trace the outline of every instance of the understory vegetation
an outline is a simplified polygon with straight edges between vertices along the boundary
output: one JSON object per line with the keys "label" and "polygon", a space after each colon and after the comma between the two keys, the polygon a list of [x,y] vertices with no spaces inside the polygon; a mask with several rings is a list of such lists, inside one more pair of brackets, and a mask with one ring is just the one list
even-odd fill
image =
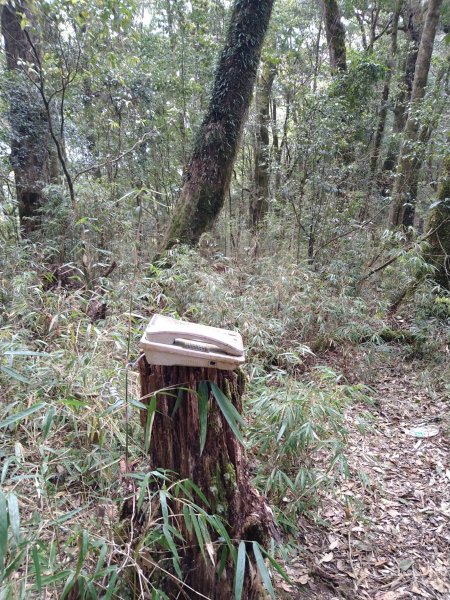
{"label": "understory vegetation", "polygon": [[[368,411],[362,427],[369,426],[372,404],[370,384],[377,376],[377,367],[400,345],[404,360],[425,359],[424,373],[438,390],[449,380],[445,352],[448,336],[449,303],[445,294],[437,294],[433,284],[425,278],[397,318],[389,315],[391,280],[405,276],[402,262],[354,294],[354,273],[340,274],[338,262],[335,282],[329,282],[330,266],[324,275],[305,265],[269,257],[255,263],[245,257],[235,260],[185,249],[172,254],[170,269],[147,264],[145,277],[136,277],[131,264],[129,274],[100,281],[96,291],[88,290],[78,275],[73,275],[68,286],[49,285],[46,268],[30,264],[31,250],[17,246],[10,256],[2,280],[2,300],[6,310],[2,333],[1,485],[2,521],[0,545],[3,564],[2,599],[37,597],[44,588],[54,597],[63,597],[76,585],[82,598],[111,598],[156,593],[159,579],[170,571],[177,577],[177,516],[156,510],[162,499],[183,498],[183,517],[195,522],[206,559],[211,530],[226,538],[223,522],[196,505],[198,491],[187,481],[177,481],[176,474],[149,470],[146,433],[139,423],[140,400],[135,362],[139,355],[137,345],[144,326],[153,312],[239,329],[245,338],[247,355],[246,438],[256,484],[269,499],[286,540],[283,553],[296,546],[296,519],[301,513],[313,516],[322,491],[332,490],[335,479],[354,476],[347,467],[345,409],[350,403],[361,402]],[[131,497],[137,498],[136,509],[143,513],[133,533],[121,514]],[[87,312],[100,293],[107,306],[106,318],[93,323]],[[359,347],[360,362],[346,366],[345,354]],[[331,367],[326,357],[340,352],[342,360]],[[372,284],[385,291],[372,302]]]}
{"label": "understory vegetation", "polygon": [[[365,522],[364,508],[339,490],[341,481],[368,481],[348,460],[349,412],[357,406],[351,425],[363,434],[374,426],[380,372],[393,366],[406,377],[405,365],[414,365],[415,377],[431,396],[447,398],[450,394],[449,131],[450,99],[449,0],[350,0],[346,1],[248,0],[3,0],[1,4],[0,117],[0,600],[51,598],[64,600],[167,599],[164,582],[173,581],[179,598],[201,597],[185,584],[187,531],[216,576],[233,571],[233,600],[244,600],[249,573],[273,599],[290,561],[302,555],[301,523],[327,524],[325,507],[331,499]],[[139,378],[139,339],[154,313],[241,332],[245,344],[243,422],[225,395],[221,409],[234,435],[239,428],[249,460],[247,474],[274,516],[275,525],[270,548],[254,539],[231,539],[227,522],[192,481],[149,464],[157,397],[141,398]],[[199,410],[202,452],[205,444],[205,413]],[[233,484],[234,468],[221,475]],[[205,412],[210,396],[203,398],[195,391]]]}

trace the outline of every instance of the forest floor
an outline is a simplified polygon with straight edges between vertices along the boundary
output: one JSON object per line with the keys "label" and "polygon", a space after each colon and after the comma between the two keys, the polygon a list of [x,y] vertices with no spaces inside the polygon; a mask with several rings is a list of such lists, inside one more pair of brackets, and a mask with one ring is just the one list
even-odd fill
{"label": "forest floor", "polygon": [[[354,405],[347,411],[346,420],[349,433],[349,443],[346,454],[351,473],[331,494],[326,496],[315,519],[303,518],[300,523],[300,543],[303,551],[287,570],[296,586],[280,583],[289,598],[328,600],[342,598],[357,600],[394,600],[406,598],[450,599],[450,420],[448,392],[425,385],[420,362],[391,362],[381,366],[372,384],[374,405]],[[414,437],[412,429],[425,424],[434,435],[427,438]],[[368,410],[370,414],[369,423],[362,432],[361,421],[367,422]]]}

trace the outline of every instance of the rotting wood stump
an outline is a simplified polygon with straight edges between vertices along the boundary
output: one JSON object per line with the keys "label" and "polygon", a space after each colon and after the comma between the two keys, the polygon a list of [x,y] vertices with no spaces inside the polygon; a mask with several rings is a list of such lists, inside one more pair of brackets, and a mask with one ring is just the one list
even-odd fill
{"label": "rotting wood stump", "polygon": [[[208,399],[208,420],[206,440],[203,451],[200,456],[200,426],[197,391],[200,382],[207,381],[214,382],[227,396],[240,413],[242,408],[241,398],[244,388],[244,378],[242,372],[226,371],[210,368],[149,365],[144,356],[140,361],[141,391],[142,401],[147,403],[155,392],[169,388],[169,394],[157,393],[157,403],[149,449],[152,468],[171,469],[183,479],[187,478],[194,482],[204,494],[210,505],[204,508],[211,514],[219,514],[228,525],[229,536],[235,541],[256,541],[265,547],[272,536],[277,536],[271,511],[264,499],[251,484],[244,449],[232,431],[211,393]],[[202,556],[194,534],[187,531],[181,518],[178,525],[186,541],[184,553],[180,556],[185,584],[212,600],[224,600],[233,598],[234,565],[229,560],[220,578],[211,562],[206,563]],[[246,600],[267,597],[255,570],[251,573],[247,562],[242,598]],[[179,597],[196,598],[202,597],[184,586]],[[177,588],[173,581],[168,581],[168,596],[172,597]],[[147,413],[144,409],[141,413],[142,426],[146,424]]]}

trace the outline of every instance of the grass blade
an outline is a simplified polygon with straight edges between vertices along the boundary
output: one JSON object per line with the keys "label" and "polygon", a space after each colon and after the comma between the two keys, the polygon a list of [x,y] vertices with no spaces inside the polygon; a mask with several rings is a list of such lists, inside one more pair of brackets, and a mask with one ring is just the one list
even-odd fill
{"label": "grass blade", "polygon": [[205,446],[207,433],[208,404],[208,385],[206,381],[201,381],[198,386],[197,396],[198,398],[198,407],[200,427],[200,457],[202,454]]}

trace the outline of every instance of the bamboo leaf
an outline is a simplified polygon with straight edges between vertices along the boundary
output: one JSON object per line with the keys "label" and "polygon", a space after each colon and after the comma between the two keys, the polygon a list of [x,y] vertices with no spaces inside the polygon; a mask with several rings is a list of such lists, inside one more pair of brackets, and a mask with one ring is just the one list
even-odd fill
{"label": "bamboo leaf", "polygon": [[144,441],[145,445],[145,452],[148,453],[150,445],[152,429],[153,427],[154,417],[156,410],[156,395],[151,397],[148,407],[147,405],[147,414],[145,432],[145,437]]}
{"label": "bamboo leaf", "polygon": [[292,583],[289,577],[277,560],[275,560],[273,556],[263,548],[261,548],[264,554],[268,559],[271,564],[283,578],[286,582],[291,583]]}
{"label": "bamboo leaf", "polygon": [[271,598],[275,599],[275,595],[270,576],[260,549],[258,542],[254,541],[252,545],[253,547],[253,551],[256,561],[257,566],[265,586],[269,593]]}
{"label": "bamboo leaf", "polygon": [[200,457],[202,454],[205,446],[207,433],[208,404],[208,385],[206,381],[201,381],[199,384],[197,393],[198,401],[198,407],[200,427]]}
{"label": "bamboo leaf", "polygon": [[0,490],[0,575],[2,575],[4,570],[6,554],[7,553],[8,531],[8,525],[6,503],[6,499],[3,493]]}
{"label": "bamboo leaf", "polygon": [[239,543],[237,558],[235,577],[234,592],[234,600],[241,600],[243,588],[245,572],[246,556],[246,546],[244,540]]}
{"label": "bamboo leaf", "polygon": [[36,581],[36,586],[39,593],[40,595],[42,588],[42,577],[40,561],[38,550],[36,546],[32,546],[32,557],[34,566]]}
{"label": "bamboo leaf", "polygon": [[118,575],[117,571],[114,571],[112,575],[105,595],[103,600],[110,600],[115,590],[115,586]]}
{"label": "bamboo leaf", "polygon": [[183,504],[182,512],[183,512],[184,519],[186,528],[189,534],[191,534],[193,530],[193,526],[191,516],[189,512],[189,508],[187,504]]}
{"label": "bamboo leaf", "polygon": [[29,416],[45,407],[47,403],[42,402],[35,404],[27,409],[18,413],[11,415],[2,421],[0,421],[0,428],[7,427],[15,423],[23,420]]}
{"label": "bamboo leaf", "polygon": [[160,501],[164,524],[167,526],[169,523],[168,511],[167,500],[167,495],[165,491],[164,490],[160,490],[159,497],[160,495]]}
{"label": "bamboo leaf", "polygon": [[8,496],[8,508],[10,524],[13,535],[15,540],[18,545],[20,541],[20,518],[18,501],[16,496],[11,492]]}
{"label": "bamboo leaf", "polygon": [[140,489],[138,499],[137,506],[137,510],[140,511],[142,507],[143,501],[144,501],[149,482],[152,475],[151,473],[147,473],[142,481],[140,485]]}
{"label": "bamboo leaf", "polygon": [[27,384],[31,381],[26,377],[15,370],[5,365],[0,365],[0,370],[14,379]]}
{"label": "bamboo leaf", "polygon": [[204,542],[202,532],[198,522],[199,516],[194,511],[190,505],[189,510],[191,519],[197,540],[197,542],[204,560],[206,563],[206,557],[204,551]]}
{"label": "bamboo leaf", "polygon": [[74,578],[76,579],[80,572],[86,558],[88,551],[89,534],[84,529],[79,536],[78,541],[78,558]]}
{"label": "bamboo leaf", "polygon": [[55,414],[55,409],[52,405],[47,413],[46,413],[43,426],[42,433],[44,440],[47,439],[51,425],[53,421]]}
{"label": "bamboo leaf", "polygon": [[171,417],[174,418],[176,414],[183,399],[184,395],[185,388],[179,388],[177,393],[177,397],[172,413]]}
{"label": "bamboo leaf", "polygon": [[177,574],[180,579],[184,579],[183,578],[180,566],[180,562],[178,552],[168,525],[164,524],[163,527],[163,533],[169,547],[172,553],[174,567]]}
{"label": "bamboo leaf", "polygon": [[95,569],[94,574],[94,578],[100,571],[100,570],[103,566],[108,548],[107,548],[106,544],[103,544],[100,551],[98,560]]}
{"label": "bamboo leaf", "polygon": [[227,397],[214,382],[210,382],[211,390],[223,415],[231,429],[241,444],[245,444],[243,438],[238,428],[238,423],[244,424],[242,417]]}

